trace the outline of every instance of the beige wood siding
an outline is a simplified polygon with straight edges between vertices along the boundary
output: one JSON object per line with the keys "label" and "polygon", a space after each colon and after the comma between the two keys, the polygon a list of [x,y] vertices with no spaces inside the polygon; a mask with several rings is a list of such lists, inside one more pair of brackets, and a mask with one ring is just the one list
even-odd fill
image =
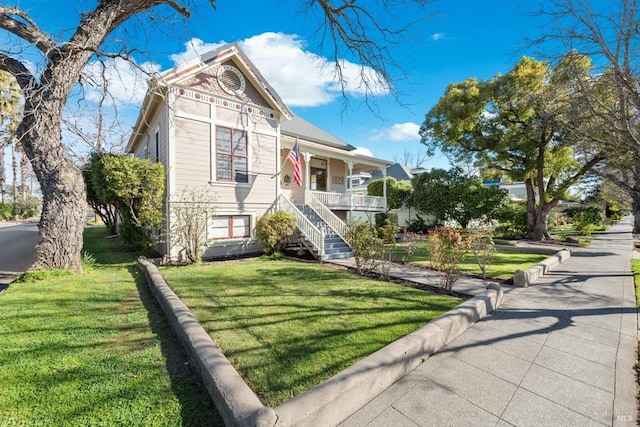
{"label": "beige wood siding", "polygon": [[237,111],[226,108],[216,108],[216,121],[223,123],[227,126],[232,126],[238,129],[241,129],[248,124],[247,115],[240,113]]}
{"label": "beige wood siding", "polygon": [[210,111],[211,105],[207,103],[198,101],[183,97],[177,96],[175,105],[176,111],[183,113],[205,117],[210,117]]}
{"label": "beige wood siding", "polygon": [[345,162],[341,160],[335,159],[330,159],[329,170],[329,178],[328,176],[329,184],[329,191],[337,193],[346,193],[346,169]]}
{"label": "beige wood siding", "polygon": [[186,187],[195,187],[204,186],[209,183],[211,174],[210,163],[211,150],[210,139],[211,132],[209,124],[204,122],[182,118],[175,118],[175,169],[176,183],[175,194],[179,193]]}

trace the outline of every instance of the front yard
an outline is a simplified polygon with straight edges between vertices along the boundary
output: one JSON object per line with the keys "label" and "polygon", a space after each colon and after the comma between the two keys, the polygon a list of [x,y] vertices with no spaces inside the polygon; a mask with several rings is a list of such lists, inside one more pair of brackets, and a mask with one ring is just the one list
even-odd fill
{"label": "front yard", "polygon": [[[526,269],[549,257],[546,255],[506,252],[497,251],[493,254],[491,263],[487,269],[487,278],[503,280],[507,280],[512,278],[514,273],[517,269]],[[409,263],[426,267],[430,267],[428,251],[426,243],[418,243],[417,250],[410,259]],[[469,252],[460,264],[460,270],[464,273],[477,275],[481,275],[481,270],[474,258],[473,254]],[[396,260],[401,260],[401,250],[396,249]]]}
{"label": "front yard", "polygon": [[162,273],[171,287],[193,312],[228,358],[266,405],[275,406],[316,385],[391,342],[417,329],[460,303],[460,299],[421,291],[385,282],[376,281],[320,265],[284,260],[278,261],[247,260],[197,266],[162,268]]}

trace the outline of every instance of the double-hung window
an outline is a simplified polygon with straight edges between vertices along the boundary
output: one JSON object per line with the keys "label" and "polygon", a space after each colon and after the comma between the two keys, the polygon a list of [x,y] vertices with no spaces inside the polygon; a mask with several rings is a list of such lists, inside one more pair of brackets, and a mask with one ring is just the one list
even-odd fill
{"label": "double-hung window", "polygon": [[216,180],[243,183],[248,183],[248,160],[247,135],[246,131],[217,126],[216,131]]}
{"label": "double-hung window", "polygon": [[209,235],[211,240],[245,238],[250,237],[250,216],[246,215],[224,215],[212,217],[209,224]]}

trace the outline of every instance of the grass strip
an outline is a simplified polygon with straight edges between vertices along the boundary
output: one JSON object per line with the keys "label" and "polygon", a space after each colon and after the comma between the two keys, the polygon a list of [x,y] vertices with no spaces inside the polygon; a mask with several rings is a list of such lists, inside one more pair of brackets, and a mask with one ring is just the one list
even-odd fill
{"label": "grass strip", "polygon": [[[521,253],[505,252],[498,251],[493,254],[491,265],[488,266],[486,273],[488,278],[507,280],[512,278],[515,271],[519,269],[524,270],[547,258],[547,255]],[[430,266],[429,256],[426,243],[420,243],[417,250],[410,259],[410,263],[423,266]],[[472,253],[468,253],[460,264],[460,270],[464,273],[478,275],[482,274],[481,269],[476,262]],[[396,258],[401,259],[401,249],[396,249]]]}
{"label": "grass strip", "polygon": [[637,307],[640,307],[640,259],[632,259],[632,270],[634,275],[634,279],[636,298],[636,303]]}
{"label": "grass strip", "polygon": [[241,262],[229,262],[183,267],[167,267],[160,269],[168,283],[193,312],[231,362],[266,405],[273,407],[316,385],[393,341],[411,332],[460,303],[459,299],[374,280],[315,264],[290,261],[245,260]]}
{"label": "grass strip", "polygon": [[90,228],[85,230],[85,251],[92,254],[95,264],[86,267],[83,275],[52,273],[28,274],[25,282],[13,284],[0,295],[0,379],[2,398],[0,402],[0,425],[7,426],[102,426],[125,425],[149,426],[200,425],[223,425],[214,407],[196,375],[189,369],[186,357],[136,267],[134,254],[121,254],[114,239],[105,240],[106,228]]}

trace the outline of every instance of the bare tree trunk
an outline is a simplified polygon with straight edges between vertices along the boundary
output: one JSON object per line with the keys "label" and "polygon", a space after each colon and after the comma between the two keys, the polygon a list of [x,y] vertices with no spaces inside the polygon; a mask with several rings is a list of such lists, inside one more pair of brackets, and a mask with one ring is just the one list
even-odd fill
{"label": "bare tree trunk", "polygon": [[12,148],[11,153],[12,151],[12,173],[13,177],[12,182],[12,195],[14,207],[14,213],[18,198],[17,197],[17,169],[16,142],[13,142],[11,146]]}
{"label": "bare tree trunk", "polygon": [[535,202],[536,195],[535,188],[533,182],[531,178],[527,178],[525,181],[526,192],[526,196],[527,228],[527,238],[532,238],[536,224],[536,200]]}
{"label": "bare tree trunk", "polygon": [[80,257],[83,241],[82,237],[86,216],[86,193],[81,173],[67,155],[61,142],[61,117],[64,103],[57,100],[67,98],[52,96],[53,101],[34,98],[28,99],[25,106],[25,114],[18,131],[27,155],[31,160],[33,170],[40,184],[43,197],[42,213],[39,226],[41,240],[37,248],[36,260],[31,269],[70,269],[77,272],[82,272]]}
{"label": "bare tree trunk", "polygon": [[24,151],[25,150],[20,150],[21,155],[20,166],[20,173],[21,191],[22,201],[26,203],[27,197],[27,190],[28,184],[27,186],[28,176],[28,167],[29,161]]}
{"label": "bare tree trunk", "polygon": [[5,154],[6,145],[0,141],[0,203],[5,203],[6,201],[5,189],[6,181]]}
{"label": "bare tree trunk", "polygon": [[559,203],[559,199],[555,199],[549,202],[543,200],[536,204],[535,189],[533,186],[532,180],[528,179],[525,182],[527,190],[527,231],[526,238],[537,241],[541,241],[546,239],[550,239],[551,237],[548,231],[548,219],[553,208]]}
{"label": "bare tree trunk", "polygon": [[632,213],[634,217],[632,234],[640,234],[640,177],[637,177],[632,191],[628,191],[632,199]]}

